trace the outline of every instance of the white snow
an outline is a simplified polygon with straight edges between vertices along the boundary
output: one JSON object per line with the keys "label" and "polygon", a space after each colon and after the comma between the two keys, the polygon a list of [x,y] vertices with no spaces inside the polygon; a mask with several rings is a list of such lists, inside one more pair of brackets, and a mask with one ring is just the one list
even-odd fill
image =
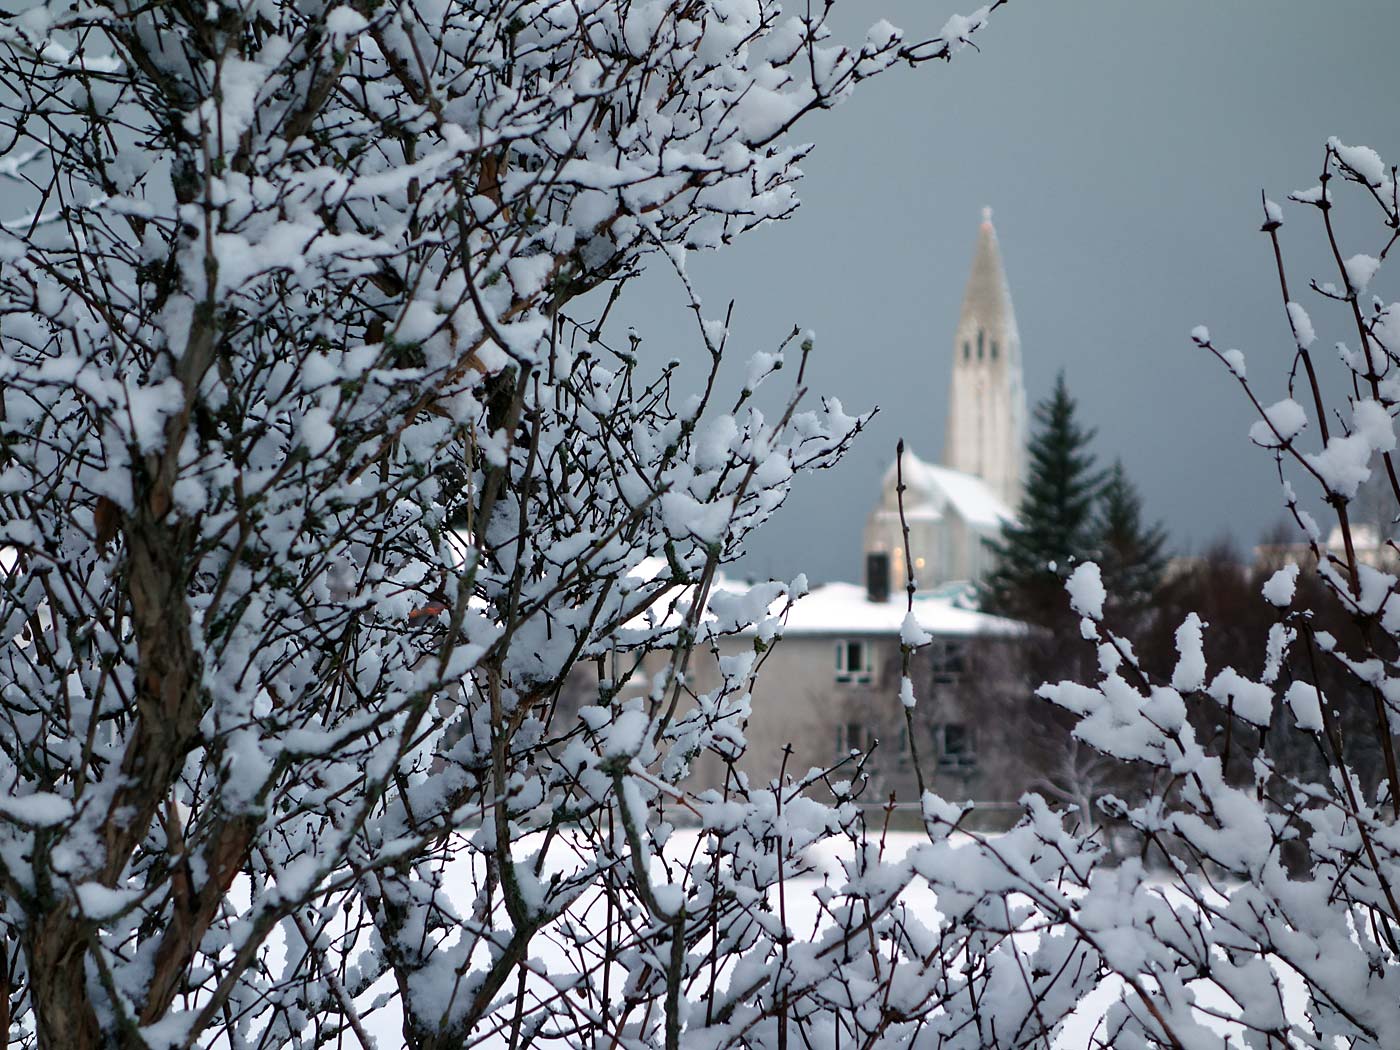
{"label": "white snow", "polygon": [[1299,728],[1314,731],[1321,731],[1323,727],[1319,693],[1315,686],[1302,681],[1296,681],[1286,690],[1285,699],[1293,713]]}
{"label": "white snow", "polygon": [[1335,150],[1340,159],[1369,185],[1377,189],[1386,184],[1389,174],[1385,163],[1376,151],[1366,146],[1347,146],[1334,137],[1327,143],[1331,149]]}
{"label": "white snow", "polygon": [[[906,610],[903,602],[871,602],[863,587],[847,583],[832,583],[816,588],[795,602],[783,633],[786,637],[798,634],[883,634],[893,637],[900,636],[905,626]],[[912,611],[919,627],[926,634],[964,636],[982,634],[1007,636],[1024,633],[1026,629],[1021,623],[959,607],[944,597],[920,597],[916,595]]]}
{"label": "white snow", "polygon": [[1355,432],[1362,436],[1371,450],[1382,452],[1393,451],[1397,446],[1393,419],[1386,407],[1374,399],[1364,399],[1358,401],[1353,411],[1353,425]]}
{"label": "white snow", "polygon": [[42,828],[51,827],[64,823],[73,817],[74,811],[70,801],[56,794],[45,792],[37,792],[25,795],[0,794],[0,815],[27,827]]}
{"label": "white snow", "polygon": [[1073,571],[1066,583],[1072,609],[1084,616],[1095,620],[1102,619],[1106,592],[1099,567],[1094,562],[1083,562]]}
{"label": "white snow", "polygon": [[907,676],[902,676],[900,686],[899,696],[902,706],[907,709],[912,709],[916,707],[917,702],[913,687],[913,681]]}
{"label": "white snow", "polygon": [[1224,668],[1211,683],[1207,692],[1222,706],[1232,704],[1235,714],[1256,726],[1267,727],[1272,717],[1274,692],[1268,685],[1252,681],[1239,674],[1234,668]]}
{"label": "white snow", "polygon": [[1189,614],[1176,632],[1175,637],[1179,658],[1173,673],[1171,683],[1174,688],[1182,692],[1188,692],[1202,688],[1205,682],[1206,666],[1203,648],[1203,622],[1195,612]]}
{"label": "white snow", "polygon": [[1355,496],[1359,485],[1371,476],[1369,464],[1372,448],[1366,434],[1358,434],[1333,436],[1321,452],[1307,455],[1306,460],[1317,472],[1329,491],[1350,499]]}
{"label": "white snow", "polygon": [[[950,503],[958,515],[971,525],[985,529],[999,529],[1003,524],[1015,520],[1014,512],[996,495],[988,484],[980,478],[921,460],[906,448],[902,464],[903,481],[909,490],[905,497],[906,517],[915,507],[928,506],[937,511]],[[896,464],[891,464],[882,480],[887,487],[896,479]]]}
{"label": "white snow", "polygon": [[1234,375],[1240,379],[1246,379],[1246,368],[1245,355],[1238,349],[1232,348],[1224,351],[1221,356]]}
{"label": "white snow", "polygon": [[1310,317],[1304,307],[1297,303],[1291,301],[1286,304],[1291,326],[1298,346],[1303,349],[1309,349],[1317,339]]}
{"label": "white snow", "polygon": [[334,8],[325,15],[325,22],[327,31],[342,41],[350,36],[363,32],[368,26],[368,22],[363,15],[348,6],[341,5]]}
{"label": "white snow", "polygon": [[1347,259],[1344,264],[1347,279],[1356,293],[1364,293],[1381,265],[1380,260],[1375,257],[1364,254],[1356,254]]}
{"label": "white snow", "polygon": [[911,609],[906,615],[901,625],[900,633],[901,645],[916,648],[927,644],[932,640],[932,636],[920,625],[915,614]]}
{"label": "white snow", "polygon": [[1285,608],[1292,602],[1300,567],[1295,563],[1289,563],[1273,573],[1263,586],[1262,593],[1265,599],[1276,607]]}
{"label": "white snow", "polygon": [[954,14],[945,23],[938,35],[948,43],[951,50],[956,51],[967,45],[971,34],[985,23],[989,14],[989,7],[985,6],[967,15]]}
{"label": "white snow", "polygon": [[1265,447],[1276,447],[1291,440],[1303,429],[1307,422],[1306,414],[1301,406],[1291,398],[1285,398],[1268,407],[1264,411],[1266,419],[1255,422],[1250,428],[1249,435],[1254,442]]}

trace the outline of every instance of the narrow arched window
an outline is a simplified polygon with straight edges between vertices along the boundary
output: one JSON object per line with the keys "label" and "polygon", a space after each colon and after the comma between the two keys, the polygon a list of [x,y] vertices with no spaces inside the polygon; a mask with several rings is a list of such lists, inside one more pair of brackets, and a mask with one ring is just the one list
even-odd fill
{"label": "narrow arched window", "polygon": [[984,359],[984,334],[982,330],[979,330],[977,337],[977,356],[979,360]]}
{"label": "narrow arched window", "polygon": [[998,341],[992,340],[990,344],[990,355],[993,360],[996,360],[998,356]]}
{"label": "narrow arched window", "polygon": [[971,355],[970,343],[965,340],[963,344],[963,352],[964,360],[969,360]]}

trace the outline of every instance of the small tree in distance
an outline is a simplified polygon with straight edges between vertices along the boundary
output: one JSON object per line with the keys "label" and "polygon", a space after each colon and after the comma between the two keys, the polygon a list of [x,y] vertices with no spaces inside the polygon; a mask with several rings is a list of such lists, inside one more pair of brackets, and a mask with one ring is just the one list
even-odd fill
{"label": "small tree in distance", "polygon": [[1143,522],[1141,497],[1126,473],[1120,459],[1108,471],[1099,493],[1093,529],[1092,556],[1101,569],[1104,584],[1110,596],[1110,604],[1129,607],[1139,606],[1158,589],[1166,563],[1166,533],[1160,523],[1149,525]]}
{"label": "small tree in distance", "polygon": [[1094,541],[1094,506],[1101,482],[1090,447],[1095,431],[1083,427],[1077,418],[1077,407],[1061,371],[1049,396],[1034,408],[1035,427],[1028,441],[1026,482],[1016,522],[1004,528],[1000,542],[993,545],[997,559],[996,567],[985,583],[984,605],[988,610],[1044,626],[1063,617],[1063,582],[1075,565],[1090,555]]}

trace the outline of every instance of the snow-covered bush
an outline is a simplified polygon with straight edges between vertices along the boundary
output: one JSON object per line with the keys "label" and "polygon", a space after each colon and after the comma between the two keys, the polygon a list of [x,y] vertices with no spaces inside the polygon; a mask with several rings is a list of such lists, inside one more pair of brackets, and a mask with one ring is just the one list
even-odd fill
{"label": "snow-covered bush", "polygon": [[[1274,456],[1288,510],[1300,529],[1299,564],[1285,564],[1263,584],[1258,600],[1275,608],[1277,620],[1251,666],[1208,666],[1210,626],[1193,613],[1176,629],[1177,662],[1168,680],[1152,680],[1127,640],[1110,633],[1103,620],[1103,591],[1095,565],[1081,565],[1069,582],[1070,600],[1099,656],[1099,681],[1043,686],[1042,694],[1079,717],[1075,736],[1108,756],[1155,774],[1155,788],[1144,803],[1110,802],[1105,808],[1137,830],[1151,863],[1093,870],[1082,852],[1055,863],[1054,890],[1017,875],[1014,885],[1038,903],[1043,936],[1085,952],[1079,964],[1112,976],[1122,993],[1090,1040],[1097,1046],[1131,1047],[1229,1045],[1385,1047],[1400,1046],[1400,824],[1400,795],[1392,737],[1400,708],[1400,599],[1396,595],[1400,548],[1364,545],[1349,510],[1361,482],[1384,477],[1390,518],[1400,516],[1393,421],[1400,399],[1400,304],[1380,297],[1379,269],[1400,228],[1396,175],[1371,149],[1328,142],[1319,186],[1290,195],[1296,212],[1313,211],[1326,253],[1302,283],[1285,264],[1282,207],[1265,198],[1262,223],[1278,278],[1290,353],[1254,356],[1272,363],[1256,371],[1239,350],[1221,347],[1204,327],[1191,337],[1226,366],[1260,416],[1248,436]],[[1342,206],[1369,209],[1368,242],[1346,249],[1333,215]],[[1309,743],[1325,775],[1304,779],[1294,754]],[[1335,352],[1321,359],[1313,349],[1326,319]],[[1336,525],[1324,527],[1307,507],[1324,507]],[[1320,586],[1299,587],[1299,573],[1315,573]],[[1041,854],[1059,850],[1046,835]],[[1344,623],[1335,634],[1320,624]]]}
{"label": "snow-covered bush", "polygon": [[[716,568],[782,501],[793,475],[835,459],[861,425],[834,401],[800,408],[806,340],[788,350],[794,392],[784,413],[764,415],[749,398],[784,362],[761,354],[739,404],[717,409],[710,385],[690,393],[638,346],[610,347],[572,311],[583,292],[602,314],[649,254],[683,274],[685,256],[792,212],[803,146],[790,129],[892,64],[951,57],[989,12],[952,20],[944,37],[912,44],[883,21],[855,48],[831,43],[819,7],[762,0],[218,0],[156,4],[54,0],[0,20],[0,167],[14,210],[0,235],[0,1026],[15,1045],[67,1050],[96,1047],[373,1045],[373,1028],[411,1047],[573,1045],[785,1045],[790,1017],[829,1033],[837,1007],[859,997],[861,966],[884,965],[872,937],[890,910],[861,886],[826,897],[827,931],[789,931],[769,902],[815,839],[860,831],[853,807],[830,809],[732,777],[725,792],[687,798],[672,786],[702,752],[734,760],[760,651],[726,663],[724,688],[692,696],[686,666],[702,633],[753,626],[769,638],[775,587],[713,624],[699,615]],[[609,679],[575,722],[552,717],[563,677],[582,661],[639,662],[648,651],[669,654],[647,697],[624,703]],[[662,804],[684,804],[701,824],[703,849],[667,867]],[[701,346],[717,370],[727,343],[724,323],[704,320],[667,352]]]}

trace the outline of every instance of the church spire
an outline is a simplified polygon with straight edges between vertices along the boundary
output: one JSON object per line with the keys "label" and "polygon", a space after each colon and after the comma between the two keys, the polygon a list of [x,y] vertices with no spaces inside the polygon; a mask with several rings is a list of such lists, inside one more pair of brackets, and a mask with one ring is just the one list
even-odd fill
{"label": "church spire", "polygon": [[998,327],[1015,331],[1015,320],[1009,289],[1002,264],[996,232],[991,220],[993,209],[984,206],[973,262],[964,294],[959,320],[959,330],[969,325],[979,325],[988,331]]}
{"label": "church spire", "polygon": [[982,477],[1012,509],[1019,504],[1024,453],[1025,400],[1021,371],[1019,335],[990,208],[984,208],[976,247],[954,338],[952,379],[943,462],[952,469]]}

